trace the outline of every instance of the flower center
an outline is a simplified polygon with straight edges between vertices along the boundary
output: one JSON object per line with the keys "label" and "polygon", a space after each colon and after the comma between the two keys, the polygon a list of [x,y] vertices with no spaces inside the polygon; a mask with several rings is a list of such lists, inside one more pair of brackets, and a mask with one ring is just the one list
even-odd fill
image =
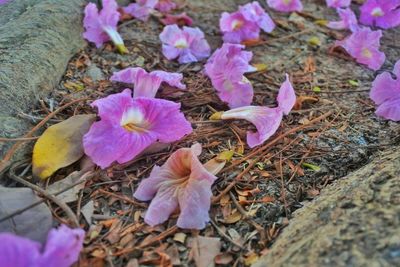
{"label": "flower center", "polygon": [[384,16],[384,12],[383,11],[380,7],[377,7],[373,9],[371,13],[372,16],[376,17],[380,17]]}
{"label": "flower center", "polygon": [[232,22],[232,26],[231,26],[233,30],[239,30],[243,25],[244,24],[242,20],[233,20]]}
{"label": "flower center", "polygon": [[174,45],[176,48],[183,49],[188,47],[188,44],[186,40],[182,38],[180,39],[179,39],[176,41]]}
{"label": "flower center", "polygon": [[145,119],[143,113],[138,109],[134,108],[130,108],[124,112],[121,119],[120,124],[124,129],[130,132],[143,132],[147,131],[148,124]]}
{"label": "flower center", "polygon": [[362,51],[362,55],[367,58],[372,58],[372,52],[367,48],[363,48]]}
{"label": "flower center", "polygon": [[283,2],[282,0],[283,4],[287,5],[291,4],[292,0],[283,0]]}

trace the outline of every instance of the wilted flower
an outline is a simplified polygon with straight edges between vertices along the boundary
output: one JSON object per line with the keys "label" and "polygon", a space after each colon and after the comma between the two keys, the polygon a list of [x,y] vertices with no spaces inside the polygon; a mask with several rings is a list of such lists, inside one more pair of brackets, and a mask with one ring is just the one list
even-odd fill
{"label": "wilted flower", "polygon": [[93,162],[102,168],[106,168],[114,162],[123,163],[130,161],[155,142],[168,143],[181,139],[183,136],[192,132],[191,125],[180,111],[180,104],[165,100],[141,97],[132,99],[131,90],[125,89],[122,93],[114,94],[102,99],[97,100],[92,103],[92,106],[97,107],[101,120],[93,124],[89,131],[83,138],[83,143],[85,154],[89,156]]}
{"label": "wilted flower", "polygon": [[333,29],[343,30],[341,29],[349,29],[353,32],[359,29],[357,18],[353,11],[349,8],[344,9],[338,8],[337,11],[341,19],[340,21],[330,22],[326,25],[330,28]]}
{"label": "wilted flower", "polygon": [[164,19],[159,20],[165,25],[169,25],[176,24],[180,26],[191,26],[193,23],[193,21],[186,13],[182,13],[177,15],[166,14]]}
{"label": "wilted flower", "polygon": [[177,4],[172,0],[158,0],[158,2],[155,7],[155,8],[161,12],[166,13],[164,12],[169,12],[177,7]]}
{"label": "wilted flower", "polygon": [[241,119],[249,121],[256,127],[257,131],[253,132],[251,131],[247,132],[247,144],[252,148],[263,143],[277,131],[284,115],[288,114],[295,104],[296,98],[294,90],[290,82],[287,73],[286,75],[286,80],[282,85],[277,96],[278,107],[273,108],[258,106],[248,106],[232,109],[228,111],[215,113],[209,118],[213,120],[218,119],[226,120],[233,119]]}
{"label": "wilted flower", "polygon": [[179,63],[185,63],[196,62],[203,59],[208,57],[210,54],[210,47],[204,36],[204,33],[198,28],[186,27],[186,26],[181,29],[176,25],[166,25],[164,29],[160,35],[160,39],[162,42],[162,51],[165,57],[170,60],[178,58]]}
{"label": "wilted flower", "polygon": [[110,79],[112,81],[121,82],[134,85],[134,98],[141,97],[146,97],[153,98],[156,94],[162,83],[165,82],[171,86],[176,87],[183,90],[187,87],[181,82],[183,75],[179,73],[171,73],[163,71],[153,71],[149,73],[145,70],[139,67],[134,68],[128,68],[114,73]]}
{"label": "wilted flower", "polygon": [[377,70],[381,67],[385,60],[385,54],[379,51],[380,43],[380,38],[382,37],[382,33],[380,30],[376,31],[373,31],[367,27],[364,27],[354,32],[348,37],[341,41],[336,41],[335,45],[343,47],[357,62],[363,64],[367,65],[370,69]]}
{"label": "wilted flower", "polygon": [[152,171],[149,178],[142,180],[138,188],[134,194],[135,198],[144,201],[152,200],[145,215],[145,222],[152,226],[162,223],[167,220],[172,213],[179,207],[180,213],[177,223],[177,227],[188,229],[203,229],[209,220],[209,216],[208,212],[210,208],[212,195],[211,186],[217,178],[202,165],[198,158],[201,153],[201,144],[196,144],[189,148],[182,148],[173,153],[163,166],[155,166]]}
{"label": "wilted flower", "polygon": [[214,87],[217,91],[220,99],[228,103],[229,107],[233,108],[250,105],[253,98],[253,88],[251,84],[244,75],[244,73],[257,70],[249,64],[252,57],[252,52],[242,51],[244,47],[243,45],[225,43],[221,48],[217,49],[209,59],[205,67],[205,71],[207,75],[211,80]]}
{"label": "wilted flower", "polygon": [[328,7],[337,8],[341,8],[350,6],[351,2],[351,0],[326,0],[326,3]]}
{"label": "wilted flower", "polygon": [[117,25],[121,14],[117,10],[118,6],[115,0],[104,0],[102,9],[99,13],[97,6],[93,3],[89,3],[85,8],[85,15],[83,23],[86,30],[83,34],[83,37],[89,41],[95,43],[96,47],[100,47],[103,43],[108,41],[111,39],[120,53],[126,53],[127,50],[121,37],[117,31]]}
{"label": "wilted flower", "polygon": [[0,266],[25,267],[55,266],[60,267],[69,267],[79,259],[79,254],[83,246],[83,241],[85,233],[82,229],[71,229],[64,225],[62,225],[57,229],[51,229],[48,235],[46,244],[43,249],[41,244],[26,238],[20,237],[10,233],[0,233]]}
{"label": "wilted flower", "polygon": [[387,1],[379,0],[381,1],[375,0],[368,0],[360,7],[361,13],[360,18],[360,22],[366,25],[373,25],[385,29],[387,29],[398,26],[400,25],[400,1],[396,0],[385,0]]}
{"label": "wilted flower", "polygon": [[303,8],[303,6],[300,0],[267,0],[267,3],[269,7],[278,11],[285,12],[301,11]]}
{"label": "wilted flower", "polygon": [[152,10],[154,10],[155,7],[158,1],[159,0],[137,0],[136,3],[133,3],[123,8],[124,12],[125,12],[133,16],[133,17],[143,21],[147,21],[150,15]]}
{"label": "wilted flower", "polygon": [[372,84],[372,88],[370,92],[370,97],[375,103],[378,107],[376,111],[377,115],[393,121],[400,121],[400,59],[395,65],[393,72],[397,79],[393,79],[390,73],[386,72],[378,75]]}
{"label": "wilted flower", "polygon": [[275,28],[275,24],[270,17],[259,4],[258,2],[253,2],[239,7],[239,11],[232,13],[228,13],[226,12],[222,13],[220,21],[220,29],[223,34],[224,42],[235,43],[239,43],[250,40],[258,39],[259,37],[260,28],[267,32],[271,32]]}

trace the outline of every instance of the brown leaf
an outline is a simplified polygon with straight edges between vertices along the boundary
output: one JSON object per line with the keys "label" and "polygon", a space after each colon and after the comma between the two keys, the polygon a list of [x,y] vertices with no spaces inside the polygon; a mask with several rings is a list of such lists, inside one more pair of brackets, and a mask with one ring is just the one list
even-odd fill
{"label": "brown leaf", "polygon": [[227,224],[232,224],[237,222],[242,218],[242,214],[241,216],[240,212],[236,211],[234,212],[224,219],[223,222]]}
{"label": "brown leaf", "polygon": [[307,96],[299,96],[296,98],[296,102],[293,108],[295,110],[300,110],[302,109],[304,104],[307,103],[314,103],[319,101],[319,99],[315,97]]}
{"label": "brown leaf", "polygon": [[307,58],[305,62],[304,71],[304,72],[308,73],[310,72],[312,73],[316,71],[316,65],[314,57],[310,56],[308,57]]}
{"label": "brown leaf", "polygon": [[218,255],[215,257],[215,263],[218,264],[222,265],[226,265],[232,262],[233,260],[233,256],[227,253],[223,253]]}
{"label": "brown leaf", "polygon": [[194,260],[197,267],[207,267],[214,266],[214,259],[220,252],[221,247],[221,243],[220,238],[205,237],[201,236],[198,236],[192,239],[192,245],[191,254]]}

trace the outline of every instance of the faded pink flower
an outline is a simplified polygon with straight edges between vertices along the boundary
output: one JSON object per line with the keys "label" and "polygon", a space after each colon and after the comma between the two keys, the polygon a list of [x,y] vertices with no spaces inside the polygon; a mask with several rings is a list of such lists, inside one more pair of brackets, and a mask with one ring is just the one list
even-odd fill
{"label": "faded pink flower", "polygon": [[351,3],[351,0],[326,0],[326,3],[328,7],[337,8],[349,7]]}
{"label": "faded pink flower", "polygon": [[387,29],[398,26],[400,25],[400,0],[367,0],[360,8],[361,13],[360,18],[360,22],[366,25],[375,26],[385,29]]}
{"label": "faded pink flower", "polygon": [[205,72],[212,82],[214,88],[216,89],[221,100],[227,102],[230,108],[233,108],[250,105],[253,98],[253,88],[250,82],[244,75],[244,73],[257,70],[249,64],[252,57],[252,52],[242,51],[244,47],[243,45],[224,43],[222,47],[216,50],[210,58],[205,66]]}
{"label": "faded pink flower", "polygon": [[370,97],[375,103],[378,107],[376,111],[377,115],[386,119],[396,121],[400,121],[400,59],[395,65],[393,72],[397,79],[393,79],[390,73],[386,72],[378,75],[372,84],[372,88],[370,92]]}
{"label": "faded pink flower", "polygon": [[257,1],[254,1],[243,6],[239,6],[239,11],[244,17],[247,21],[249,21],[253,22],[259,26],[262,30],[269,33],[272,32],[276,25],[275,24],[271,18],[260,5]]}
{"label": "faded pink flower", "polygon": [[108,41],[111,39],[120,53],[126,53],[127,50],[122,39],[117,30],[117,25],[121,14],[117,10],[118,6],[115,0],[104,0],[102,9],[99,13],[97,6],[93,3],[89,3],[85,8],[85,15],[83,23],[86,30],[83,34],[83,37],[89,41],[95,43],[96,47],[101,47],[103,43]]}
{"label": "faded pink flower", "polygon": [[158,0],[137,0],[136,3],[133,3],[123,8],[124,11],[129,14],[133,16],[133,17],[143,21],[147,21],[148,20],[151,13],[154,9],[156,5],[158,2]]}
{"label": "faded pink flower", "polygon": [[220,113],[216,113],[209,119],[220,119],[224,120],[235,119],[241,119],[249,121],[256,127],[257,131],[253,132],[251,131],[247,132],[247,144],[252,148],[263,143],[277,131],[284,115],[288,115],[295,103],[296,99],[295,92],[286,73],[286,80],[282,85],[277,96],[278,107],[274,108],[255,106],[246,106],[233,109]]}
{"label": "faded pink flower", "polygon": [[158,2],[155,7],[159,11],[164,13],[169,12],[177,7],[177,4],[172,0],[158,0]]}
{"label": "faded pink flower", "polygon": [[180,213],[177,223],[178,227],[186,229],[203,229],[209,220],[209,216],[208,212],[210,208],[212,192],[211,187],[213,183],[217,178],[202,165],[198,158],[202,150],[200,144],[196,144],[189,148],[182,148],[173,153],[163,166],[154,166],[149,178],[143,179],[133,196],[142,201],[147,201],[152,200],[148,209],[145,215],[145,222],[152,226],[160,224],[166,221],[173,212],[179,207]]}
{"label": "faded pink flower", "polygon": [[163,71],[153,71],[149,73],[145,70],[139,67],[134,68],[128,68],[114,73],[110,79],[112,81],[121,82],[134,85],[134,98],[141,97],[146,97],[153,98],[156,94],[162,83],[164,82],[174,87],[184,90],[187,87],[181,82],[183,75],[179,73],[171,73]]}
{"label": "faded pink flower", "polygon": [[301,11],[303,8],[303,6],[300,0],[267,0],[267,3],[270,8],[271,6],[271,8],[281,12],[288,12]]}
{"label": "faded pink flower", "polygon": [[186,27],[185,25],[182,30],[176,25],[166,25],[164,29],[160,35],[160,39],[162,43],[162,50],[163,54],[167,59],[172,60],[178,58],[178,63],[185,63],[196,62],[203,59],[207,58],[210,54],[211,49],[208,43],[205,38],[204,33],[198,28]]}
{"label": "faded pink flower", "polygon": [[26,238],[20,237],[10,233],[0,233],[0,266],[21,267],[40,267],[44,266],[53,267],[69,267],[79,259],[79,254],[83,246],[83,241],[85,233],[82,229],[71,229],[64,225],[62,225],[57,229],[53,229],[49,232],[46,244],[43,248],[40,243]]}
{"label": "faded pink flower", "polygon": [[183,13],[176,15],[166,14],[164,19],[159,20],[165,25],[169,25],[176,24],[180,26],[185,26],[183,25],[190,26],[193,24],[193,20],[185,13]]}
{"label": "faded pink flower", "polygon": [[11,0],[0,0],[0,5],[5,4]]}
{"label": "faded pink flower", "polygon": [[89,131],[83,138],[84,153],[90,157],[92,161],[104,169],[109,166],[115,161],[119,163],[124,163],[131,160],[151,145],[158,141],[162,143],[169,143],[180,139],[187,134],[192,132],[191,125],[180,111],[180,104],[165,100],[145,97],[132,98],[130,89],[126,89],[121,93],[114,94],[105,98],[94,101],[91,106],[97,107],[101,120],[93,124]]}
{"label": "faded pink flower", "polygon": [[340,21],[330,22],[327,25],[329,28],[338,30],[349,29],[353,32],[358,30],[359,28],[356,15],[355,15],[353,11],[349,8],[344,9],[338,8],[337,11],[341,19]]}
{"label": "faded pink flower", "polygon": [[377,70],[381,67],[385,60],[385,54],[379,50],[380,44],[380,38],[382,37],[382,33],[380,30],[376,31],[372,31],[369,27],[364,27],[354,32],[348,37],[341,41],[336,41],[335,46],[341,46],[359,63],[367,65],[371,70]]}

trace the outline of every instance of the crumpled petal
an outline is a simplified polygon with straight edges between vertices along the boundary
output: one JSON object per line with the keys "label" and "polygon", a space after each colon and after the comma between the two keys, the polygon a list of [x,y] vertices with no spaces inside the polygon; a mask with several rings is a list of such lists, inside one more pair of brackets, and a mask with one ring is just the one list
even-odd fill
{"label": "crumpled petal", "polygon": [[21,267],[25,267],[30,266],[35,267],[39,267],[38,262],[40,256],[40,252],[41,244],[38,242],[30,240],[26,238],[20,237],[10,233],[0,233],[0,266]]}
{"label": "crumpled petal", "polygon": [[271,8],[281,12],[288,12],[301,11],[303,8],[303,6],[300,0],[267,0],[267,3],[270,8],[271,6]]}
{"label": "crumpled petal", "polygon": [[166,14],[164,19],[159,20],[165,25],[171,25],[176,24],[180,26],[185,26],[183,25],[190,26],[193,24],[193,21],[185,12],[180,14],[174,15],[170,14]]}
{"label": "crumpled petal", "polygon": [[162,223],[166,221],[173,212],[177,209],[178,205],[176,190],[174,187],[161,186],[157,192],[155,197],[152,200],[146,213],[144,218],[145,222],[151,226],[154,226]]}
{"label": "crumpled petal", "polygon": [[277,98],[278,105],[281,110],[283,111],[284,115],[288,115],[294,106],[296,101],[296,97],[293,86],[290,82],[288,73],[287,75],[286,73],[286,78],[285,82],[281,85]]}
{"label": "crumpled petal", "polygon": [[326,0],[326,3],[328,7],[336,8],[340,8],[349,7],[351,3],[351,0]]}
{"label": "crumpled petal", "polygon": [[243,16],[246,20],[256,23],[260,28],[269,33],[272,32],[276,25],[275,24],[271,18],[260,5],[259,2],[255,1],[239,7],[239,11]]}
{"label": "crumpled petal", "polygon": [[338,8],[337,11],[341,19],[340,21],[329,22],[327,25],[329,28],[338,30],[349,29],[353,32],[359,29],[359,28],[356,16],[353,11],[349,8],[343,9]]}
{"label": "crumpled petal", "polygon": [[133,17],[143,21],[147,21],[149,18],[152,11],[156,6],[158,2],[158,0],[139,0],[135,2],[137,3],[133,3],[123,8],[124,12],[125,12],[133,16]]}

